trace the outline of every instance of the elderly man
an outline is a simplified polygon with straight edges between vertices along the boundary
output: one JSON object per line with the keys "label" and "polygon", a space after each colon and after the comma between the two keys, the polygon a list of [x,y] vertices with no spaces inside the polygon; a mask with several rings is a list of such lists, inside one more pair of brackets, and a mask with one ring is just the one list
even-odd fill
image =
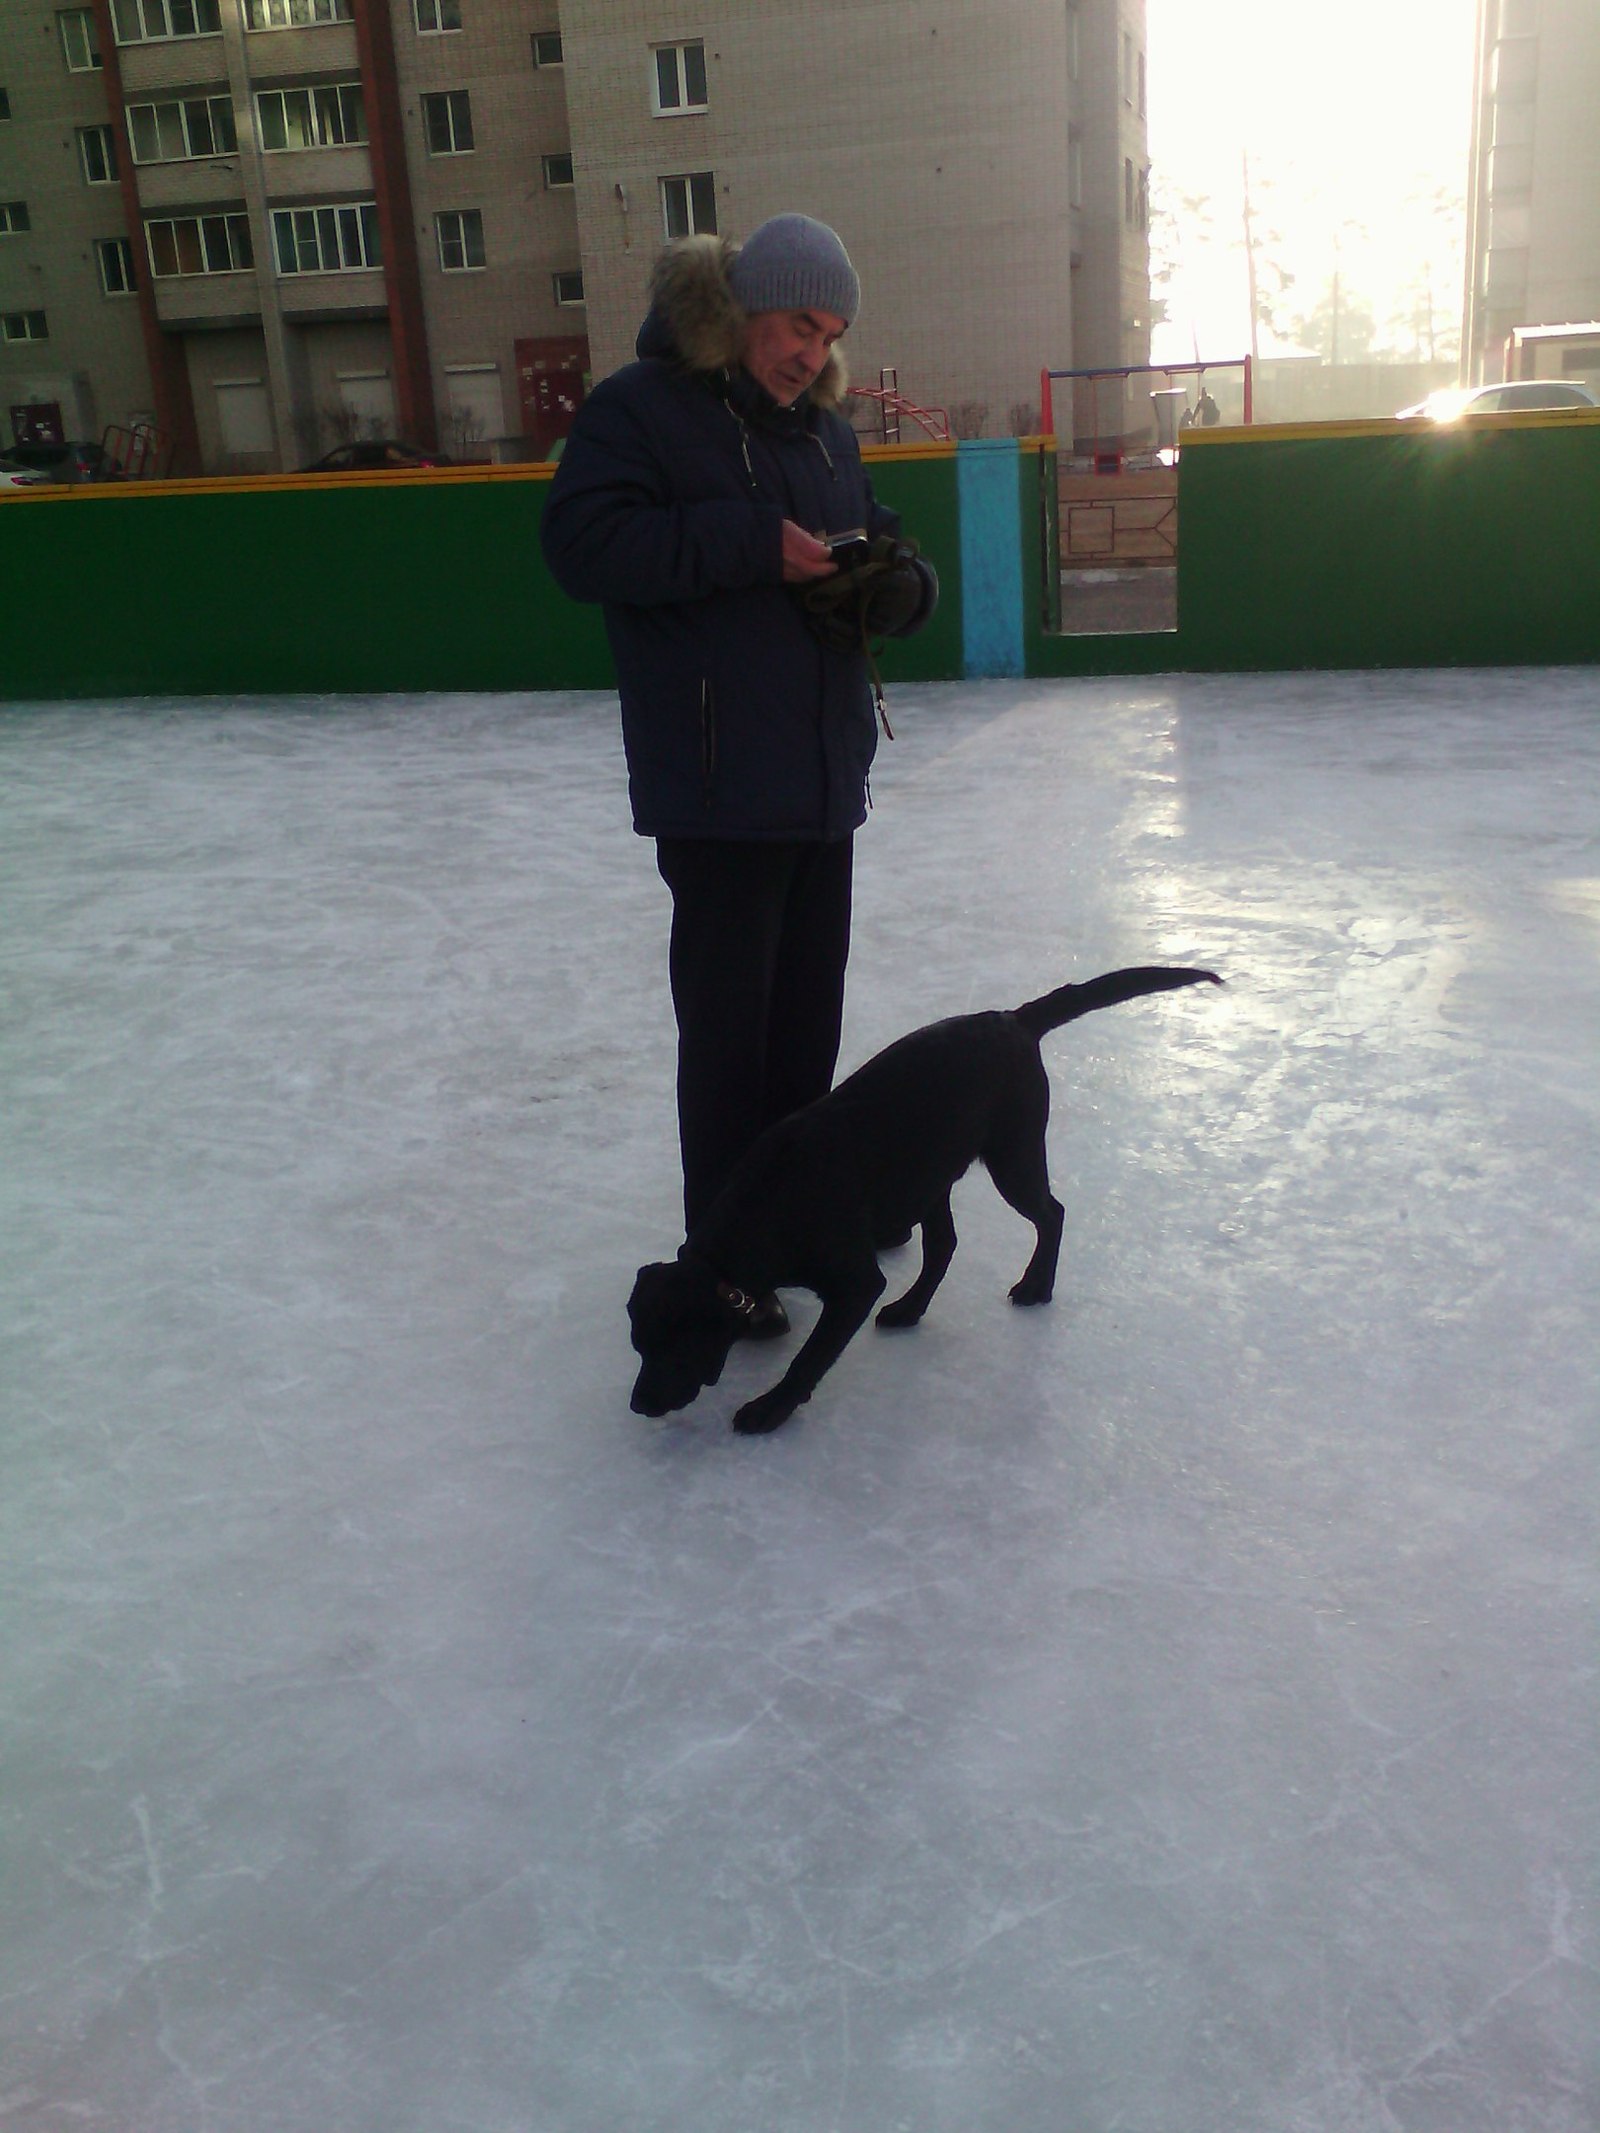
{"label": "elderly man", "polygon": [[[552,486],[543,526],[544,553],[555,578],[574,598],[601,602],[617,670],[635,829],[656,839],[659,870],[674,899],[669,968],[679,1034],[678,1099],[686,1220],[693,1224],[763,1127],[830,1089],[839,1043],[851,913],[852,836],[863,820],[876,730],[866,648],[868,636],[909,634],[931,615],[938,589],[931,568],[897,540],[898,517],[874,501],[852,431],[837,409],[846,384],[836,345],[858,312],[859,280],[836,233],[802,214],[783,214],[761,225],[744,245],[693,237],[666,250],[657,266],[636,362],[602,381],[580,412]],[[833,588],[849,596],[834,606],[816,590],[839,574],[825,537],[856,528],[876,543],[870,569]],[[760,1330],[781,1331],[786,1323],[774,1298]]]}

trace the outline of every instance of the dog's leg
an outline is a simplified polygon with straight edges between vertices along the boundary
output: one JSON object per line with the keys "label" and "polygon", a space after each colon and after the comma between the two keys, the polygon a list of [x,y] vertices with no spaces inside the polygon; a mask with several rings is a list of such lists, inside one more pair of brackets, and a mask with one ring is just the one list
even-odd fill
{"label": "dog's leg", "polygon": [[733,1429],[742,1434],[764,1434],[776,1429],[805,1402],[865,1321],[887,1283],[874,1258],[847,1282],[823,1296],[823,1308],[816,1324],[779,1383],[738,1410],[733,1419]]}
{"label": "dog's leg", "polygon": [[890,1330],[911,1327],[919,1322],[949,1267],[955,1251],[957,1240],[948,1191],[941,1204],[925,1216],[921,1224],[923,1257],[921,1269],[913,1285],[896,1301],[884,1307],[877,1315],[876,1324],[880,1329]]}
{"label": "dog's leg", "polygon": [[1042,1304],[1051,1301],[1064,1222],[1064,1207],[1050,1192],[1046,1151],[1041,1137],[1036,1144],[997,1155],[985,1153],[985,1162],[995,1186],[1007,1203],[1034,1225],[1037,1239],[1035,1250],[1022,1276],[1009,1292],[1012,1302],[1019,1305]]}

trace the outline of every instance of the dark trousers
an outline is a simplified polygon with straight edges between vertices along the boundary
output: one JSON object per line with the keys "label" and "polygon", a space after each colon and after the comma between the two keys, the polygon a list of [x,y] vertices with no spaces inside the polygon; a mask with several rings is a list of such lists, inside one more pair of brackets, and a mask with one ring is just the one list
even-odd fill
{"label": "dark trousers", "polygon": [[662,838],[657,840],[658,868],[673,897],[669,970],[679,1036],[677,1092],[687,1228],[693,1229],[739,1158],[766,1126],[829,1091],[838,1054],[851,917],[852,841],[776,842]]}

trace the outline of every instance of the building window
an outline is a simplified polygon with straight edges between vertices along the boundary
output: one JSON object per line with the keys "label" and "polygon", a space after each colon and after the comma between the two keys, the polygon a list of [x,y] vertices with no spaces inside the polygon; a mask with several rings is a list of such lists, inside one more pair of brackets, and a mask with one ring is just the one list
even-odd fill
{"label": "building window", "polygon": [[704,172],[663,178],[660,183],[665,233],[670,241],[692,234],[717,234],[714,173]]}
{"label": "building window", "polygon": [[543,155],[542,160],[543,182],[546,189],[560,189],[573,187],[575,183],[574,163],[570,151]]}
{"label": "building window", "polygon": [[1078,5],[1069,5],[1066,14],[1066,54],[1068,80],[1074,82],[1079,79],[1081,66],[1080,12]]}
{"label": "building window", "polygon": [[653,52],[652,108],[657,116],[691,111],[704,111],[707,107],[707,80],[704,43],[693,43],[656,47]]}
{"label": "building window", "polygon": [[272,219],[279,274],[351,272],[381,267],[380,235],[375,201],[344,205],[273,211]]}
{"label": "building window", "polygon": [[124,45],[217,33],[220,29],[218,0],[110,0],[117,43]]}
{"label": "building window", "polygon": [[76,72],[100,70],[103,65],[92,11],[88,7],[61,12],[58,16],[64,59],[68,70]]}
{"label": "building window", "polygon": [[49,338],[46,312],[41,310],[0,314],[0,340],[11,341],[45,340]]}
{"label": "building window", "polygon": [[1151,171],[1149,166],[1145,166],[1138,172],[1137,197],[1137,226],[1142,231],[1148,231],[1150,220],[1150,183]]}
{"label": "building window", "polygon": [[1077,128],[1070,128],[1068,138],[1069,205],[1074,208],[1081,208],[1083,204],[1083,155],[1081,134]]}
{"label": "building window", "polygon": [[559,307],[581,306],[585,302],[583,273],[577,269],[555,273],[552,278],[554,300]]}
{"label": "building window", "polygon": [[245,15],[246,26],[253,31],[282,27],[299,27],[352,20],[350,0],[247,0]]}
{"label": "building window", "polygon": [[125,295],[135,293],[134,256],[130,240],[124,236],[95,242],[102,288],[106,295]]}
{"label": "building window", "polygon": [[562,40],[559,30],[531,34],[532,61],[535,68],[561,67],[563,63]]}
{"label": "building window", "polygon": [[1147,117],[1147,59],[1145,53],[1141,51],[1138,55],[1137,64],[1137,110],[1140,117]]}
{"label": "building window", "polygon": [[1122,99],[1125,104],[1132,105],[1134,97],[1134,40],[1131,34],[1124,33],[1122,39]]}
{"label": "building window", "polygon": [[419,33],[428,34],[458,31],[462,28],[460,0],[414,0],[416,26]]}
{"label": "building window", "polygon": [[428,152],[432,156],[458,155],[474,151],[474,141],[469,92],[464,90],[423,94],[421,101],[424,129]]}
{"label": "building window", "polygon": [[4,88],[0,88],[0,123],[11,119],[11,108],[8,91]]}
{"label": "building window", "polygon": [[192,159],[235,153],[237,145],[231,99],[225,95],[210,98],[128,106],[127,116],[131,151],[136,164]]}
{"label": "building window", "polygon": [[152,272],[158,278],[186,277],[247,271],[254,265],[247,216],[241,212],[152,220],[145,225]]}
{"label": "building window", "polygon": [[31,227],[28,209],[25,200],[8,202],[0,201],[0,236],[28,233]]}
{"label": "building window", "polygon": [[92,184],[115,183],[119,175],[114,136],[110,126],[103,125],[77,129],[80,158],[86,182]]}
{"label": "building window", "polygon": [[1124,209],[1125,223],[1132,225],[1135,219],[1135,190],[1134,167],[1131,159],[1124,159]]}
{"label": "building window", "polygon": [[277,152],[359,144],[368,139],[360,81],[300,89],[259,91],[256,100],[262,151]]}
{"label": "building window", "polygon": [[486,265],[482,214],[480,210],[442,211],[435,217],[440,265],[444,271],[451,272],[480,269]]}

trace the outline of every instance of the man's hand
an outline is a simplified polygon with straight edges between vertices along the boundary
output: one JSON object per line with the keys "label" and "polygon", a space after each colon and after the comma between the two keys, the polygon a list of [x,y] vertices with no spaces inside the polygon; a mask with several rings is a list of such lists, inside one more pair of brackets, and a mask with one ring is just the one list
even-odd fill
{"label": "man's hand", "polygon": [[837,574],[837,568],[824,542],[786,518],[782,528],[783,580],[787,583],[803,583]]}

